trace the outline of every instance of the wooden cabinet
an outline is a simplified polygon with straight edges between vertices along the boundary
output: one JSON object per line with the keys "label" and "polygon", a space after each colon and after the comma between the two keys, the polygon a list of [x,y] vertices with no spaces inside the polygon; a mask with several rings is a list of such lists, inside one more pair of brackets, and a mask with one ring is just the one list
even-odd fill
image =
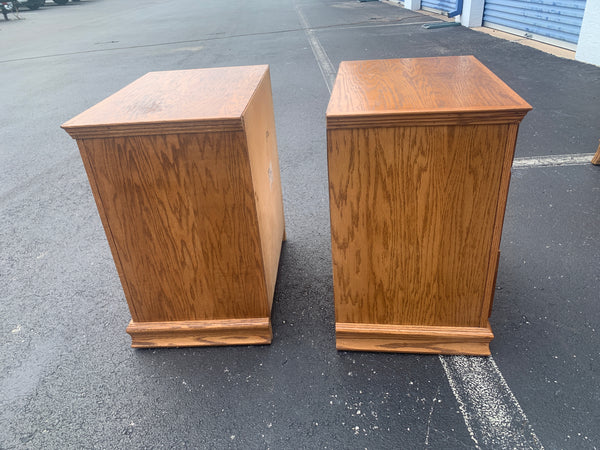
{"label": "wooden cabinet", "polygon": [[343,62],[340,66],[327,111],[328,162],[337,348],[344,350],[489,355],[489,343],[493,337],[488,321],[494,293],[502,225],[519,122],[531,107],[473,56],[449,57]]}
{"label": "wooden cabinet", "polygon": [[62,126],[77,142],[132,316],[127,332],[132,336],[132,347],[163,347],[270,343],[272,338],[270,315],[284,230],[283,210],[270,80],[268,65],[149,73],[66,123]]}

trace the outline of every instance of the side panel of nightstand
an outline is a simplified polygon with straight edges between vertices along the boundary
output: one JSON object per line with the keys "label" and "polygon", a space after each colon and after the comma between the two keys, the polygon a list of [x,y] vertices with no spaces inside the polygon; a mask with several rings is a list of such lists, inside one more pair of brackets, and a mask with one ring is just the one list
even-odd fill
{"label": "side panel of nightstand", "polygon": [[125,292],[134,323],[154,323],[163,331],[165,322],[198,321],[201,329],[216,320],[269,317],[269,313],[253,187],[247,153],[246,136],[241,132],[122,137],[77,140]]}
{"label": "side panel of nightstand", "polygon": [[244,129],[247,137],[249,162],[252,174],[252,178],[264,266],[267,295],[270,310],[273,299],[282,244],[285,239],[285,227],[281,184],[271,86],[269,71],[267,70],[243,116]]}

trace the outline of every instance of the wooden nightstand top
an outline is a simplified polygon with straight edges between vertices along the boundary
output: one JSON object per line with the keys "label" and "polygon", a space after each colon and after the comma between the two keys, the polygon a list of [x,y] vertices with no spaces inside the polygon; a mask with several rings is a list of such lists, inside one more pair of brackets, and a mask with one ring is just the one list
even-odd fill
{"label": "wooden nightstand top", "polygon": [[453,56],[445,57],[396,59],[341,62],[327,111],[327,123],[329,128],[346,128],[372,126],[427,125],[470,123],[489,123],[512,122],[521,120],[532,107],[473,56]]}
{"label": "wooden nightstand top", "polygon": [[242,116],[255,91],[268,70],[268,65],[153,72],[148,73],[99,103],[63,124],[62,126],[73,138],[82,138],[160,134],[213,131],[234,131],[243,129]]}

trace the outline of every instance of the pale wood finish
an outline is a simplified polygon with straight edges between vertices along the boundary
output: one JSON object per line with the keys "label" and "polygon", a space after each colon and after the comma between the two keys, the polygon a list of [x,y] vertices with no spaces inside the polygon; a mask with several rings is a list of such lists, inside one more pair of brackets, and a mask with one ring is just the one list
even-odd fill
{"label": "pale wood finish", "polygon": [[[489,341],[493,338],[487,321],[493,297],[502,225],[518,123],[530,107],[472,56],[341,63],[328,110],[328,155],[333,267],[338,349],[479,354],[489,354]],[[441,326],[448,337],[440,338],[438,331]]]}
{"label": "pale wood finish", "polygon": [[[132,336],[133,346],[164,346],[215,345],[271,342],[270,314],[284,229],[283,210],[269,72],[267,66],[257,67],[156,73],[145,77],[65,124],[64,128],[76,138],[132,315],[132,321],[127,330]],[[207,95],[217,117],[230,116],[230,122],[237,121],[237,130],[227,126],[223,132],[195,127],[193,122],[215,124],[209,114],[210,106],[201,95]],[[143,120],[151,120],[166,133],[153,132],[145,135],[148,124]],[[189,124],[173,132],[175,123],[183,117]],[[187,111],[177,109],[178,95],[186,96],[180,103]],[[235,327],[225,326],[223,320],[235,320]],[[157,111],[143,110],[146,105],[156,105]],[[109,108],[114,108],[114,120],[110,119]],[[199,88],[199,95],[191,87]]]}
{"label": "pale wood finish", "polygon": [[[244,115],[244,127],[246,131],[249,154],[252,155],[250,162],[260,236],[262,253],[265,270],[265,279],[270,308],[273,297],[281,248],[281,240],[285,240],[285,232],[280,174],[277,150],[270,77],[266,77],[258,87],[255,93],[255,99],[248,106]],[[272,236],[280,237],[273,240]]]}

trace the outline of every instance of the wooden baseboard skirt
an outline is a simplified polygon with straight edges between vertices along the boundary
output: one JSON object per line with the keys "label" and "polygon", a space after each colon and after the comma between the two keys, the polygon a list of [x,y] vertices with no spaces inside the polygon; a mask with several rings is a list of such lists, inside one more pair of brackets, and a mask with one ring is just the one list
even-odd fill
{"label": "wooden baseboard skirt", "polygon": [[347,350],[381,352],[424,353],[472,355],[486,356],[490,355],[489,343],[494,337],[489,325],[483,328],[475,327],[457,327],[393,325],[348,323],[336,323],[336,345],[338,350]]}
{"label": "wooden baseboard skirt", "polygon": [[192,321],[152,322],[130,322],[126,330],[131,335],[133,348],[173,347],[214,346],[243,345],[259,345],[270,344],[272,340],[272,331],[270,318],[253,318],[247,319],[210,320]]}

